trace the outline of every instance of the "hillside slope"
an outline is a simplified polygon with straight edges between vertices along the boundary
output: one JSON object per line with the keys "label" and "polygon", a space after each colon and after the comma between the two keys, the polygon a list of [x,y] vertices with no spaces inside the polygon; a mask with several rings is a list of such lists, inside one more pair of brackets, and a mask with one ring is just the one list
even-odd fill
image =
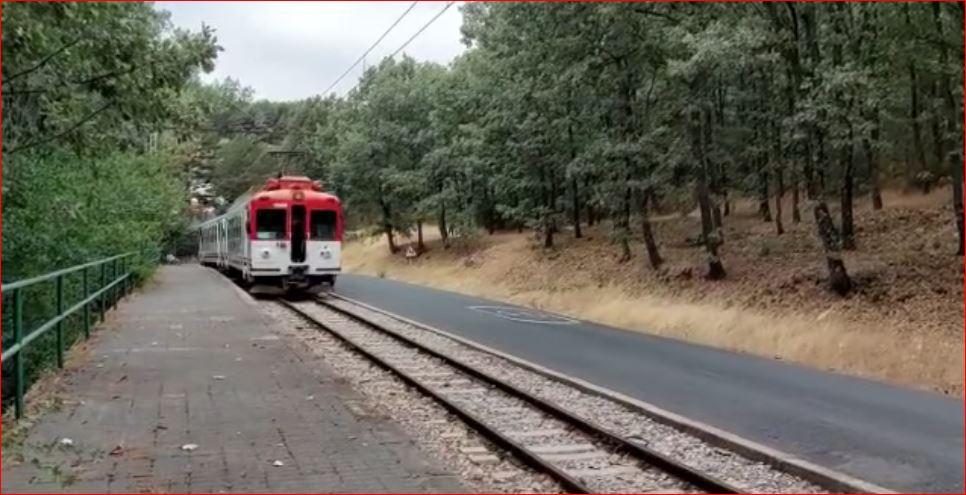
{"label": "hillside slope", "polygon": [[704,281],[703,252],[685,241],[699,231],[698,219],[691,215],[670,215],[655,220],[655,233],[667,264],[656,272],[646,265],[641,243],[634,244],[635,258],[623,264],[618,261],[618,248],[610,243],[606,227],[586,227],[583,239],[574,239],[569,231],[560,232],[555,249],[543,250],[531,233],[501,233],[486,235],[444,250],[435,231],[429,232],[426,252],[414,260],[389,255],[382,237],[353,242],[344,250],[347,271],[397,279],[554,311],[605,324],[811,365],[816,367],[922,387],[957,396],[963,396],[963,260],[950,254],[956,237],[946,190],[939,190],[930,195],[889,193],[884,211],[875,212],[864,202],[856,206],[857,250],[845,253],[845,263],[858,286],[852,295],[841,299],[823,288],[824,267],[808,212],[800,225],[785,220],[786,234],[776,236],[774,227],[755,216],[756,205],[741,203],[725,222],[725,243],[721,252],[729,278],[719,282]]}

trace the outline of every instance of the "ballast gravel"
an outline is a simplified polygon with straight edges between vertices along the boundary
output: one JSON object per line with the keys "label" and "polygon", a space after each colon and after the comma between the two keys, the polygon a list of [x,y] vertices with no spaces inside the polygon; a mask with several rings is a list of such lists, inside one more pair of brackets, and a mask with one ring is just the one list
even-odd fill
{"label": "ballast gravel", "polygon": [[[366,350],[391,366],[404,372],[488,426],[528,449],[559,470],[571,474],[592,493],[690,493],[696,491],[694,487],[652,466],[642,463],[635,457],[618,453],[611,445],[601,444],[597,437],[578,430],[569,429],[569,424],[498,388],[492,387],[490,383],[464,373],[441,360],[368,326],[321,305],[309,302],[294,304],[298,309]],[[542,426],[555,431],[553,446],[531,442],[524,432]],[[420,376],[437,376],[443,373],[450,373],[449,380],[432,379],[427,384]],[[446,386],[456,382],[458,386]],[[492,455],[484,457],[496,460]],[[528,411],[520,416],[519,411]]]}
{"label": "ballast gravel", "polygon": [[[502,451],[435,402],[352,350],[334,337],[312,326],[291,312],[270,301],[258,301],[258,307],[268,318],[275,332],[300,343],[335,375],[343,379],[363,396],[366,407],[394,420],[430,458],[438,461],[448,470],[460,477],[464,487],[480,493],[563,493],[562,488],[556,481],[521,464],[514,458],[501,455]],[[483,447],[497,458],[495,463],[476,454],[465,454],[461,449]]]}
{"label": "ballast gravel", "polygon": [[345,309],[396,332],[401,335],[492,376],[560,406],[580,417],[593,421],[617,434],[633,440],[697,470],[712,475],[749,493],[829,493],[820,487],[801,478],[777,470],[773,467],[712,445],[699,438],[656,421],[644,414],[619,403],[585,391],[521,367],[500,357],[478,350],[445,336],[410,324],[406,322],[343,300],[329,298],[327,302]]}

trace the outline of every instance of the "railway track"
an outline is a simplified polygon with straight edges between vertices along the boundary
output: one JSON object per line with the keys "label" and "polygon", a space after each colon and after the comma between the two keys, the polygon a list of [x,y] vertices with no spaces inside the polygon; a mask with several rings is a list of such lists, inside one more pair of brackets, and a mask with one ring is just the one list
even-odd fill
{"label": "railway track", "polygon": [[279,301],[282,305],[295,312],[305,320],[331,334],[364,356],[436,401],[492,442],[535,470],[551,476],[567,491],[575,493],[742,493],[739,489],[711,475],[694,469],[661,453],[652,450],[584,418],[579,417],[560,406],[530,393],[418,342],[346,308],[321,299],[302,302]]}

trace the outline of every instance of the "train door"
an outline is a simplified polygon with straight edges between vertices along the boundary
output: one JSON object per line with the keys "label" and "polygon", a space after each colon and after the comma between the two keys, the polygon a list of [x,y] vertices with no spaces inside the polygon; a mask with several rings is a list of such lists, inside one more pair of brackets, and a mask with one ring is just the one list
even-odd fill
{"label": "train door", "polygon": [[292,219],[291,248],[290,255],[292,263],[301,263],[305,262],[306,256],[306,208],[302,205],[293,205],[291,209],[292,213]]}
{"label": "train door", "polygon": [[243,260],[244,270],[244,275],[247,279],[250,275],[252,253],[251,246],[251,222],[247,208],[242,214],[241,218],[243,234],[241,245],[241,256]]}
{"label": "train door", "polygon": [[228,248],[227,221],[226,219],[222,219],[219,223],[218,229],[219,237],[219,242],[218,259],[219,267],[223,270],[227,269]]}
{"label": "train door", "polygon": [[266,276],[278,277],[284,275],[290,262],[290,254],[287,239],[286,228],[289,223],[288,210],[284,208],[265,208],[255,210],[252,215],[254,219],[252,226],[254,230],[249,246],[250,252],[251,272],[253,277]]}
{"label": "train door", "polygon": [[338,231],[340,221],[338,210],[324,210],[320,209],[310,211],[309,241],[307,245],[307,257],[310,267],[311,273],[316,276],[321,276],[323,281],[332,284],[341,267],[341,246]]}

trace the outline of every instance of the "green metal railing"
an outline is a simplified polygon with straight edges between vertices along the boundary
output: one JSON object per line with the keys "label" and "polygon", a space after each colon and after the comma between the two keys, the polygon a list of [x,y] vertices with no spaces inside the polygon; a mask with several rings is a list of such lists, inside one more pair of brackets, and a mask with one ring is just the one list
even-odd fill
{"label": "green metal railing", "polygon": [[[98,320],[103,321],[107,310],[116,306],[119,299],[128,293],[133,286],[132,270],[135,253],[131,252],[98,260],[0,286],[0,292],[4,298],[13,297],[12,323],[13,327],[12,345],[4,346],[0,362],[6,364],[8,360],[13,359],[13,378],[15,382],[14,398],[16,417],[21,418],[24,410],[25,374],[25,352],[30,344],[49,332],[54,330],[56,337],[56,362],[59,369],[64,367],[65,339],[65,324],[68,317],[82,311],[84,339],[89,338],[92,324],[92,304],[96,308]],[[52,281],[57,314],[31,330],[25,328],[24,307],[27,289]],[[65,288],[67,277],[80,272],[82,298],[69,307],[65,297]],[[99,280],[91,279],[99,276]]]}

